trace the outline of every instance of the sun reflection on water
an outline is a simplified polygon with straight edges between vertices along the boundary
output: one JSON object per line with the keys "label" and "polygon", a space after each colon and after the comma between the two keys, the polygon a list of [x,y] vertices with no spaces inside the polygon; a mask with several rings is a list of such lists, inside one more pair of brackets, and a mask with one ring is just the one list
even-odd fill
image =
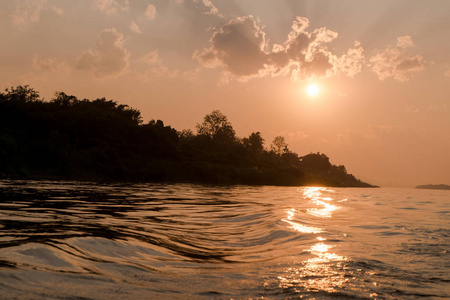
{"label": "sun reflection on water", "polygon": [[347,261],[348,259],[335,253],[330,253],[329,250],[334,247],[334,245],[330,245],[320,242],[315,244],[305,251],[309,252],[316,256],[303,262],[297,267],[286,268],[284,276],[279,276],[279,287],[283,289],[293,289],[297,292],[311,292],[324,291],[329,293],[338,291],[344,285],[349,282],[349,278],[345,278],[343,262]]}
{"label": "sun reflection on water", "polygon": [[319,233],[323,231],[323,229],[315,227],[303,225],[294,221],[293,220],[295,213],[295,209],[291,209],[287,211],[288,217],[284,219],[281,220],[291,225],[290,229],[291,228],[299,232],[306,233],[315,233],[313,234]]}
{"label": "sun reflection on water", "polygon": [[330,218],[332,214],[332,212],[340,208],[336,206],[325,202],[323,201],[316,200],[315,202],[317,205],[321,205],[323,207],[320,209],[315,208],[309,209],[308,208],[307,213],[313,216],[325,218]]}
{"label": "sun reflection on water", "polygon": [[314,245],[309,249],[305,251],[309,251],[314,254],[321,254],[328,251],[328,249],[332,248],[334,246],[323,244],[325,243],[319,243]]}
{"label": "sun reflection on water", "polygon": [[[317,237],[318,242],[314,244],[308,249],[304,249],[304,252],[309,252],[312,257],[301,262],[296,266],[292,266],[286,269],[283,275],[278,277],[279,281],[279,287],[283,289],[290,289],[296,292],[314,292],[321,291],[330,293],[338,291],[344,285],[349,282],[349,278],[345,278],[344,263],[348,258],[338,255],[330,250],[337,246],[326,242],[326,238],[322,236]],[[304,199],[319,207],[307,208],[306,213],[318,217],[327,219],[332,218],[333,213],[341,207],[331,204],[334,198],[322,195],[333,191],[322,187],[311,187],[303,190]],[[294,222],[296,209],[291,209],[287,211],[287,218],[282,220],[291,225],[291,228],[299,232],[306,233],[321,233],[326,230],[322,228],[307,226]]]}
{"label": "sun reflection on water", "polygon": [[326,197],[322,196],[323,192],[329,192],[333,191],[323,187],[311,187],[304,189],[303,195],[306,199],[310,199],[310,201],[320,207],[318,208],[313,208],[307,209],[307,213],[313,216],[324,218],[331,218],[333,212],[339,209],[339,207],[329,203],[335,199],[330,197]]}

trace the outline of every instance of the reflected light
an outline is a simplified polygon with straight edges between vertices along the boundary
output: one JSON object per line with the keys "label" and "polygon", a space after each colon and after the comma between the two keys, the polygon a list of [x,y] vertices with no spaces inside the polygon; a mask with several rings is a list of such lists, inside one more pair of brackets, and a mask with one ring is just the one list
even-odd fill
{"label": "reflected light", "polygon": [[326,218],[330,218],[332,214],[332,212],[340,208],[338,207],[322,201],[318,201],[318,199],[315,203],[324,207],[320,209],[315,208],[311,209],[307,209],[307,213],[314,216],[319,217]]}
{"label": "reflected light", "polygon": [[[312,258],[307,260],[306,263],[312,265],[327,263],[327,264],[333,261],[343,261],[348,260],[344,257],[338,255],[334,253],[328,253],[329,249],[333,248],[335,246],[331,245],[328,245],[321,242],[314,245],[309,249],[305,250],[312,253],[318,257]],[[314,267],[317,268],[317,266]]]}
{"label": "reflected light", "polygon": [[308,251],[309,251],[314,254],[327,252],[329,249],[333,247],[334,246],[323,244],[325,243],[320,243],[313,245]]}
{"label": "reflected light", "polygon": [[329,218],[332,216],[332,212],[340,208],[340,207],[333,205],[327,202],[333,201],[334,199],[330,197],[323,197],[321,192],[327,191],[331,191],[326,188],[320,187],[311,187],[305,189],[303,193],[305,198],[309,199],[315,204],[321,208],[313,208],[307,209],[307,213],[313,216],[324,218]]}
{"label": "reflected light", "polygon": [[309,187],[305,189],[303,193],[306,198],[311,198],[309,199],[315,198],[320,196],[322,191],[326,191],[327,189],[328,188],[320,187]]}
{"label": "reflected light", "polygon": [[297,268],[291,267],[285,270],[285,276],[279,276],[279,288],[294,288],[297,290],[303,289],[307,291],[318,291],[335,292],[342,288],[342,286],[349,282],[349,279],[344,277],[345,274],[342,271],[342,262],[349,260],[346,258],[333,253],[328,253],[329,250],[335,246],[325,244],[321,242],[312,246],[308,251],[317,257],[309,259],[304,262]]}
{"label": "reflected light", "polygon": [[[349,259],[329,251],[336,245],[325,244],[326,238],[319,236],[317,238],[318,242],[314,244],[308,249],[303,250],[311,253],[312,257],[300,263],[298,267],[288,267],[283,275],[278,277],[279,281],[279,287],[283,289],[293,289],[297,292],[312,292],[323,291],[331,293],[341,290],[343,286],[349,283],[350,279],[345,277],[345,272],[343,268],[343,262]],[[306,212],[311,215],[323,218],[330,218],[335,210],[340,209],[340,207],[329,203],[336,200],[331,197],[327,197],[322,194],[326,192],[327,196],[332,190],[322,187],[310,187],[303,189],[303,194],[304,198],[317,207],[307,209]],[[318,233],[323,230],[319,228],[309,227],[294,222],[296,209],[291,209],[287,211],[287,218],[283,220],[291,225],[293,229],[301,232],[310,233]]]}
{"label": "reflected light", "polygon": [[323,230],[319,228],[306,226],[301,224],[296,223],[285,219],[282,220],[284,221],[291,225],[291,228],[299,232],[306,233],[312,233],[316,234],[317,233],[321,233]]}
{"label": "reflected light", "polygon": [[292,209],[287,211],[288,216],[286,219],[282,219],[282,220],[292,226],[290,227],[296,231],[304,233],[314,233],[314,234],[322,232],[323,230],[320,228],[308,226],[292,221],[293,218],[295,213],[295,209]]}

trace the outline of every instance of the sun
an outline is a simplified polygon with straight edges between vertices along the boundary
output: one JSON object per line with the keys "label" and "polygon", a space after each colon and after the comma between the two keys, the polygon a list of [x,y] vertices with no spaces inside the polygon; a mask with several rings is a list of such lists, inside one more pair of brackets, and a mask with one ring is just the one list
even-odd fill
{"label": "sun", "polygon": [[310,84],[307,89],[307,92],[310,96],[314,96],[318,95],[319,91],[319,87],[315,84]]}

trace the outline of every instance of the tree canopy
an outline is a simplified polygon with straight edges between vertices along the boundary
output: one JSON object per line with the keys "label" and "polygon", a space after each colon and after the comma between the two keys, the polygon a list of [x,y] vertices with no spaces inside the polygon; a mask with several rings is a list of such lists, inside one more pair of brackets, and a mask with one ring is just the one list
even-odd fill
{"label": "tree canopy", "polygon": [[235,138],[235,132],[231,124],[227,119],[227,117],[218,110],[214,110],[213,112],[205,116],[201,124],[197,124],[196,128],[199,135],[204,135],[209,137],[213,140],[220,141],[233,141]]}
{"label": "tree canopy", "polygon": [[45,101],[39,97],[39,93],[28,86],[19,86],[0,93],[0,177],[102,180],[153,181],[189,182],[223,184],[317,185],[340,186],[371,186],[358,180],[346,171],[345,166],[333,166],[326,155],[318,153],[301,157],[288,150],[284,136],[275,137],[271,149],[264,148],[264,140],[260,132],[254,132],[247,137],[240,139],[225,115],[216,109],[205,116],[202,123],[197,125],[197,135],[190,130],[177,131],[160,120],[153,120],[143,124],[140,111],[104,98],[92,100],[82,99],[58,91],[53,99]]}
{"label": "tree canopy", "polygon": [[273,151],[279,155],[280,155],[285,152],[288,152],[288,146],[283,136],[279,136],[275,137],[272,143],[272,145],[271,147]]}

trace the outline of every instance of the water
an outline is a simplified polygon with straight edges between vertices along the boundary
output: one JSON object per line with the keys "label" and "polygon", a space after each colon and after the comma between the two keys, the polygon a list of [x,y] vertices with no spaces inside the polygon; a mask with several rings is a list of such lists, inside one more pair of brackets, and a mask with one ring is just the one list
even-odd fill
{"label": "water", "polygon": [[137,184],[133,185],[38,181],[0,181],[0,299],[9,299],[294,299],[450,299],[450,260],[449,191],[402,189],[360,189],[293,187],[211,187],[182,184]]}

